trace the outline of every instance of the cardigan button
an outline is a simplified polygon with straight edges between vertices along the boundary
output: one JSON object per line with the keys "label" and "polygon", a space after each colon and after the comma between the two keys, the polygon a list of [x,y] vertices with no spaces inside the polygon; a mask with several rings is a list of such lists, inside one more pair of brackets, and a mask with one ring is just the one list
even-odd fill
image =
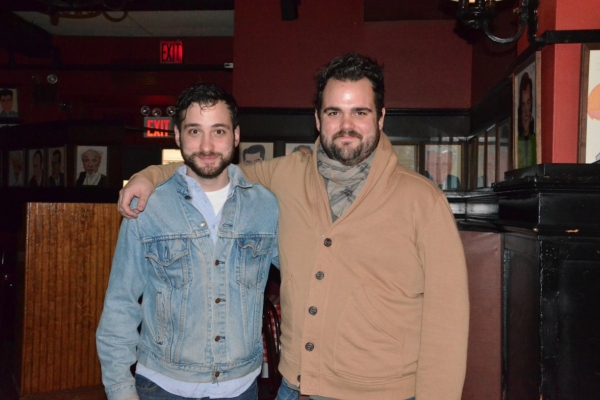
{"label": "cardigan button", "polygon": [[327,247],[330,247],[332,244],[332,240],[330,238],[326,238],[324,241],[324,245]]}
{"label": "cardigan button", "polygon": [[308,309],[309,314],[314,315],[316,315],[318,310],[317,309],[316,307],[312,306]]}
{"label": "cardigan button", "polygon": [[317,281],[318,280],[322,280],[324,277],[324,273],[322,271],[318,271],[315,276],[316,276]]}
{"label": "cardigan button", "polygon": [[310,352],[314,350],[314,344],[310,342],[309,342],[305,344],[305,349]]}

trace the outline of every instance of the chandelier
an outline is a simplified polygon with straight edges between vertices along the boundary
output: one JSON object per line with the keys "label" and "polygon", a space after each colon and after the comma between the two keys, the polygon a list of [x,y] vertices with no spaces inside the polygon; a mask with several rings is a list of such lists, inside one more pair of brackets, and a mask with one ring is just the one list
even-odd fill
{"label": "chandelier", "polygon": [[496,16],[496,2],[502,0],[450,0],[458,3],[457,17],[465,24],[475,29],[483,29],[487,37],[495,42],[505,44],[511,43],[519,39],[524,33],[526,28],[528,28],[528,35],[529,41],[535,41],[535,34],[537,30],[537,10],[540,0],[522,0],[520,7],[513,11],[519,15],[519,28],[517,32],[513,37],[507,38],[500,38],[494,35],[490,31],[490,21]]}

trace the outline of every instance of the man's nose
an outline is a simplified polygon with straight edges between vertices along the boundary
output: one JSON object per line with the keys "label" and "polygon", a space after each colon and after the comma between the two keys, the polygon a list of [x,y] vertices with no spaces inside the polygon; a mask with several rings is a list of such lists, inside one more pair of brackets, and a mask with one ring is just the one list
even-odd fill
{"label": "man's nose", "polygon": [[352,115],[346,115],[346,114],[342,116],[341,125],[342,130],[346,131],[347,130],[352,130],[354,127],[354,121]]}
{"label": "man's nose", "polygon": [[202,135],[200,143],[200,149],[204,152],[210,152],[214,149],[214,145],[212,136],[209,134],[204,134],[206,135]]}

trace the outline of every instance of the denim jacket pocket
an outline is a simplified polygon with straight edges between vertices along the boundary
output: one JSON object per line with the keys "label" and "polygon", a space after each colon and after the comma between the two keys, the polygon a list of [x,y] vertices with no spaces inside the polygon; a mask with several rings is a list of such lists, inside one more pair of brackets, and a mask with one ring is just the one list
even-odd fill
{"label": "denim jacket pocket", "polygon": [[193,281],[193,274],[189,264],[190,244],[190,239],[184,238],[175,238],[173,239],[165,239],[157,240],[146,243],[146,258],[152,260],[158,275],[166,284],[175,288],[180,289]]}
{"label": "denim jacket pocket", "polygon": [[268,269],[269,265],[265,265],[267,259],[273,252],[273,248],[275,241],[274,236],[253,236],[249,237],[237,238],[238,250],[238,268],[236,268],[236,280],[249,289],[253,288],[261,283],[268,273]]}

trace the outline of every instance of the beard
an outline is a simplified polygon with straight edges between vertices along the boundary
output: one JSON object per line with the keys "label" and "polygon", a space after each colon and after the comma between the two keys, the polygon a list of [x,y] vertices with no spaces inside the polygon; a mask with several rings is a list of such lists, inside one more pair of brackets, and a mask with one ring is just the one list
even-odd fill
{"label": "beard", "polygon": [[[189,154],[187,154],[181,149],[182,156],[184,160],[184,164],[192,170],[198,177],[205,179],[212,179],[217,177],[233,162],[234,150],[233,147],[227,154],[219,153],[214,153],[196,152]],[[218,155],[220,158],[216,163],[201,166],[199,160],[197,165],[196,161],[201,157],[213,157]]]}
{"label": "beard", "polygon": [[[380,138],[380,130],[378,129],[373,137],[363,141],[363,135],[353,130],[349,131],[339,131],[332,136],[331,139],[327,138],[321,133],[320,138],[321,145],[328,157],[341,163],[346,166],[355,166],[370,156],[376,148]],[[355,137],[360,140],[360,144],[356,148],[352,148],[350,144],[346,144],[336,145],[335,141],[336,139],[345,136]]]}

